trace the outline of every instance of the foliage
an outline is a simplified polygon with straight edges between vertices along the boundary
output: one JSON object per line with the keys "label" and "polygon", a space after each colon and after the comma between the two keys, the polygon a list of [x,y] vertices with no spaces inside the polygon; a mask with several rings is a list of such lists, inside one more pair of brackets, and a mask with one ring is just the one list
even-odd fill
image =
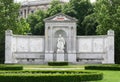
{"label": "foliage", "polygon": [[78,22],[77,27],[78,25],[77,30],[77,34],[80,35],[85,35],[85,30],[86,32],[85,27],[82,26],[82,22],[86,16],[93,13],[93,7],[89,0],[76,0],[78,1],[74,0],[70,0],[70,4],[72,8],[75,12],[71,14],[74,14],[72,16],[76,18],[77,20],[78,18]]}
{"label": "foliage", "polygon": [[[33,28],[30,30],[35,32],[32,32],[32,34],[45,34],[43,33],[42,33],[38,30],[36,31],[33,30],[38,29],[34,27],[37,25],[40,26],[37,28],[41,29],[39,28],[44,29],[44,25],[41,25],[45,23],[43,23],[43,19],[54,15],[61,12],[73,17],[77,18],[78,19],[78,23],[77,25],[78,27],[77,31],[78,35],[84,35],[87,30],[88,32],[88,30],[85,29],[82,24],[81,24],[85,17],[90,14],[93,13],[93,7],[89,0],[81,0],[75,1],[77,0],[72,0],[68,3],[60,3],[60,1],[58,0],[53,0],[51,4],[51,7],[46,11],[41,11],[41,10],[37,12],[42,12],[44,13],[44,17],[43,14],[36,14],[38,13],[33,14],[28,17],[28,23],[29,23],[31,28]],[[94,31],[90,29],[92,29],[94,28],[91,28],[92,26],[89,28],[89,31],[90,31],[89,34],[90,32],[93,33],[95,33],[91,31]],[[39,17],[42,17],[42,20],[39,20]]]}
{"label": "foliage", "polygon": [[85,35],[96,35],[96,27],[98,24],[96,21],[95,15],[93,14],[89,14],[91,15],[87,15],[82,22],[82,26],[83,26],[85,31]]}
{"label": "foliage", "polygon": [[112,70],[119,71],[120,70],[120,66],[118,65],[97,65],[95,66],[85,66],[85,69],[88,70]]}
{"label": "foliage", "polygon": [[20,18],[18,23],[17,24],[18,26],[15,33],[17,34],[21,34],[26,35],[24,34],[30,33],[30,29],[29,25],[25,19],[21,18]]}
{"label": "foliage", "polygon": [[30,14],[32,15],[28,16],[27,21],[30,25],[31,29],[31,33],[34,35],[44,35],[44,24],[43,20],[46,16],[46,15],[45,11],[40,10],[38,11],[34,14]]}
{"label": "foliage", "polygon": [[47,17],[54,15],[60,12],[61,12],[62,6],[60,3],[61,2],[57,0],[53,0],[51,3],[51,6],[47,11],[39,10],[33,14],[29,15],[27,19],[27,21],[30,25],[31,29],[31,33],[34,35],[44,35],[44,29],[45,25],[44,27],[44,21],[43,20]]}
{"label": "foliage", "polygon": [[47,10],[47,17],[52,16],[58,13],[62,12],[62,5],[59,0],[53,0],[50,5],[52,6]]}
{"label": "foliage", "polygon": [[18,4],[14,4],[13,1],[14,0],[0,0],[0,62],[3,62],[4,60],[4,53],[5,45],[4,47],[5,43],[4,44],[5,39],[4,36],[5,38],[5,30],[10,29],[14,30],[14,32],[17,26],[17,20],[19,9],[20,6]]}
{"label": "foliage", "polygon": [[28,32],[30,28],[29,27],[28,23],[27,23],[22,19],[18,19],[19,14],[19,10],[20,6],[19,4],[13,2],[13,0],[0,0],[0,63],[4,61],[4,56],[5,42],[4,44],[5,40],[5,32],[8,28],[9,29],[13,30],[14,33],[19,34],[26,34],[26,32]]}
{"label": "foliage", "polygon": [[120,63],[120,22],[119,24],[120,18],[120,2],[117,0],[97,0],[96,4],[95,5],[95,9],[94,13],[95,13],[96,20],[98,24],[96,32],[99,34],[106,34],[109,29],[111,29],[115,31],[115,55],[116,63]]}
{"label": "foliage", "polygon": [[102,73],[92,72],[88,72],[72,71],[61,71],[63,72],[59,71],[51,71],[53,72],[49,71],[46,71],[46,72],[47,73],[42,73],[45,72],[44,70],[43,72],[41,71],[31,71],[33,72],[28,71],[24,72],[26,71],[18,71],[18,73],[17,73],[14,71],[9,71],[11,72],[7,71],[1,71],[0,74],[0,78],[2,82],[8,82],[6,81],[13,82],[17,82],[15,81],[20,82],[27,82],[25,81],[30,82],[34,82],[32,81],[38,82],[40,81],[45,82],[49,82],[49,81],[53,82],[57,81],[58,82],[75,82],[86,81],[101,80],[102,80],[103,76],[103,75]]}
{"label": "foliage", "polygon": [[0,70],[23,70],[23,67],[22,66],[14,65],[0,65]]}
{"label": "foliage", "polygon": [[68,65],[68,62],[48,62],[48,65],[51,66],[63,66]]}

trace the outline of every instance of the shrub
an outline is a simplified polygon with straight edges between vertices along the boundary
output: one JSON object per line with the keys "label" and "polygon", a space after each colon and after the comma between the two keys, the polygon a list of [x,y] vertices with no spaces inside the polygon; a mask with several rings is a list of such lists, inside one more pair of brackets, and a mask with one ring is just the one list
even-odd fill
{"label": "shrub", "polygon": [[51,66],[63,66],[68,65],[68,62],[48,62],[48,65]]}
{"label": "shrub", "polygon": [[120,66],[118,65],[99,65],[97,66],[85,66],[85,69],[88,70],[120,70]]}
{"label": "shrub", "polygon": [[[103,75],[102,73],[90,72],[75,71],[69,72],[71,71],[61,71],[65,73],[60,73],[60,71],[52,71],[52,72],[51,74],[50,71],[43,71],[44,72],[49,72],[49,73],[45,74],[47,73],[42,73],[42,71],[24,71],[19,71],[19,73],[15,73],[14,70],[12,74],[11,71],[9,74],[9,71],[7,71],[7,73],[0,72],[0,81],[3,82],[34,82],[32,81],[37,82],[74,82],[87,81],[102,80],[103,76]],[[68,72],[70,73],[67,73]]]}
{"label": "shrub", "polygon": [[0,70],[23,70],[23,67],[22,66],[12,65],[0,65]]}

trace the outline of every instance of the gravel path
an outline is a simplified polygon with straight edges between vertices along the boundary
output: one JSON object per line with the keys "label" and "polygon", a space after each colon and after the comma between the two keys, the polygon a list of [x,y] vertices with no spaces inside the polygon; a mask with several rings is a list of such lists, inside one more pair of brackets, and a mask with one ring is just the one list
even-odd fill
{"label": "gravel path", "polygon": [[24,68],[24,70],[83,70],[85,68]]}

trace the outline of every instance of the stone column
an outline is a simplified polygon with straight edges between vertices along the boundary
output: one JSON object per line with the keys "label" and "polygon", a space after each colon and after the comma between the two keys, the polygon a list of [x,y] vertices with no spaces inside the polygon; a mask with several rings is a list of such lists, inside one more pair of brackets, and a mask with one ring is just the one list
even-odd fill
{"label": "stone column", "polygon": [[69,31],[68,34],[69,32],[68,39],[68,53],[71,53],[71,27],[69,27]]}
{"label": "stone column", "polygon": [[26,9],[26,19],[28,16],[28,6]]}
{"label": "stone column", "polygon": [[[51,37],[50,37],[50,39],[49,39],[48,35],[49,36],[49,33],[51,29],[51,26],[48,26],[47,24],[45,24],[45,62],[53,61],[53,54],[52,55],[50,51],[52,50],[48,48],[51,48],[51,43],[49,44],[49,40],[50,40],[50,42],[51,42]],[[50,36],[51,36],[51,35]]]}
{"label": "stone column", "polygon": [[107,63],[110,64],[114,64],[115,63],[114,58],[114,31],[112,30],[108,30],[107,36],[108,34],[107,41]]}
{"label": "stone column", "polygon": [[73,27],[74,34],[73,45],[74,43],[73,49],[73,53],[76,53],[76,26]]}
{"label": "stone column", "polygon": [[[70,29],[70,35],[69,33],[70,39],[69,38],[70,42],[69,41],[70,45],[67,47],[71,47],[69,49],[70,51],[68,54],[68,62],[76,62],[76,25],[74,24]],[[72,37],[71,38],[71,36],[72,36]],[[73,46],[71,46],[71,45],[72,45]]]}
{"label": "stone column", "polygon": [[26,10],[22,9],[23,13],[23,16],[21,17],[25,18],[25,11]]}
{"label": "stone column", "polygon": [[45,52],[48,53],[48,28],[49,27],[45,26]]}
{"label": "stone column", "polygon": [[53,28],[52,30],[53,27],[51,25],[50,30],[50,53],[53,53],[53,31],[52,33]]}
{"label": "stone column", "polygon": [[13,33],[12,35],[12,30],[6,30],[5,35],[5,62],[6,64],[10,64],[14,62],[11,61],[13,61],[12,50],[12,39],[13,35],[12,37]]}

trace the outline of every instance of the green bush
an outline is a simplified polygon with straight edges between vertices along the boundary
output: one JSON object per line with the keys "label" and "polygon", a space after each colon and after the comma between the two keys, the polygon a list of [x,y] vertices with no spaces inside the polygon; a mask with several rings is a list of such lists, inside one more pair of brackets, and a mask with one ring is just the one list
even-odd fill
{"label": "green bush", "polygon": [[68,62],[48,62],[48,65],[51,66],[63,66],[68,65]]}
{"label": "green bush", "polygon": [[40,73],[45,74],[52,74],[56,73],[65,74],[77,74],[75,73],[84,74],[92,74],[97,72],[88,71],[84,71],[74,70],[23,70],[21,71],[0,71],[0,74],[5,74],[3,73],[7,74],[11,73],[20,74],[18,73],[23,73],[27,74],[25,73],[34,74],[42,74]]}
{"label": "green bush", "polygon": [[85,81],[89,81],[102,80],[103,76],[103,75],[102,73],[90,72],[74,71],[70,71],[72,72],[68,71],[62,71],[62,73],[59,72],[61,71],[52,71],[50,74],[50,71],[17,71],[20,73],[16,73],[13,71],[9,72],[9,71],[5,72],[0,72],[0,81],[3,82],[34,82],[32,81],[37,82],[76,82]]}
{"label": "green bush", "polygon": [[115,71],[120,70],[120,66],[118,65],[99,65],[95,66],[85,66],[85,69],[88,70],[117,70]]}
{"label": "green bush", "polygon": [[0,65],[0,70],[23,70],[23,67],[22,66],[12,65]]}

